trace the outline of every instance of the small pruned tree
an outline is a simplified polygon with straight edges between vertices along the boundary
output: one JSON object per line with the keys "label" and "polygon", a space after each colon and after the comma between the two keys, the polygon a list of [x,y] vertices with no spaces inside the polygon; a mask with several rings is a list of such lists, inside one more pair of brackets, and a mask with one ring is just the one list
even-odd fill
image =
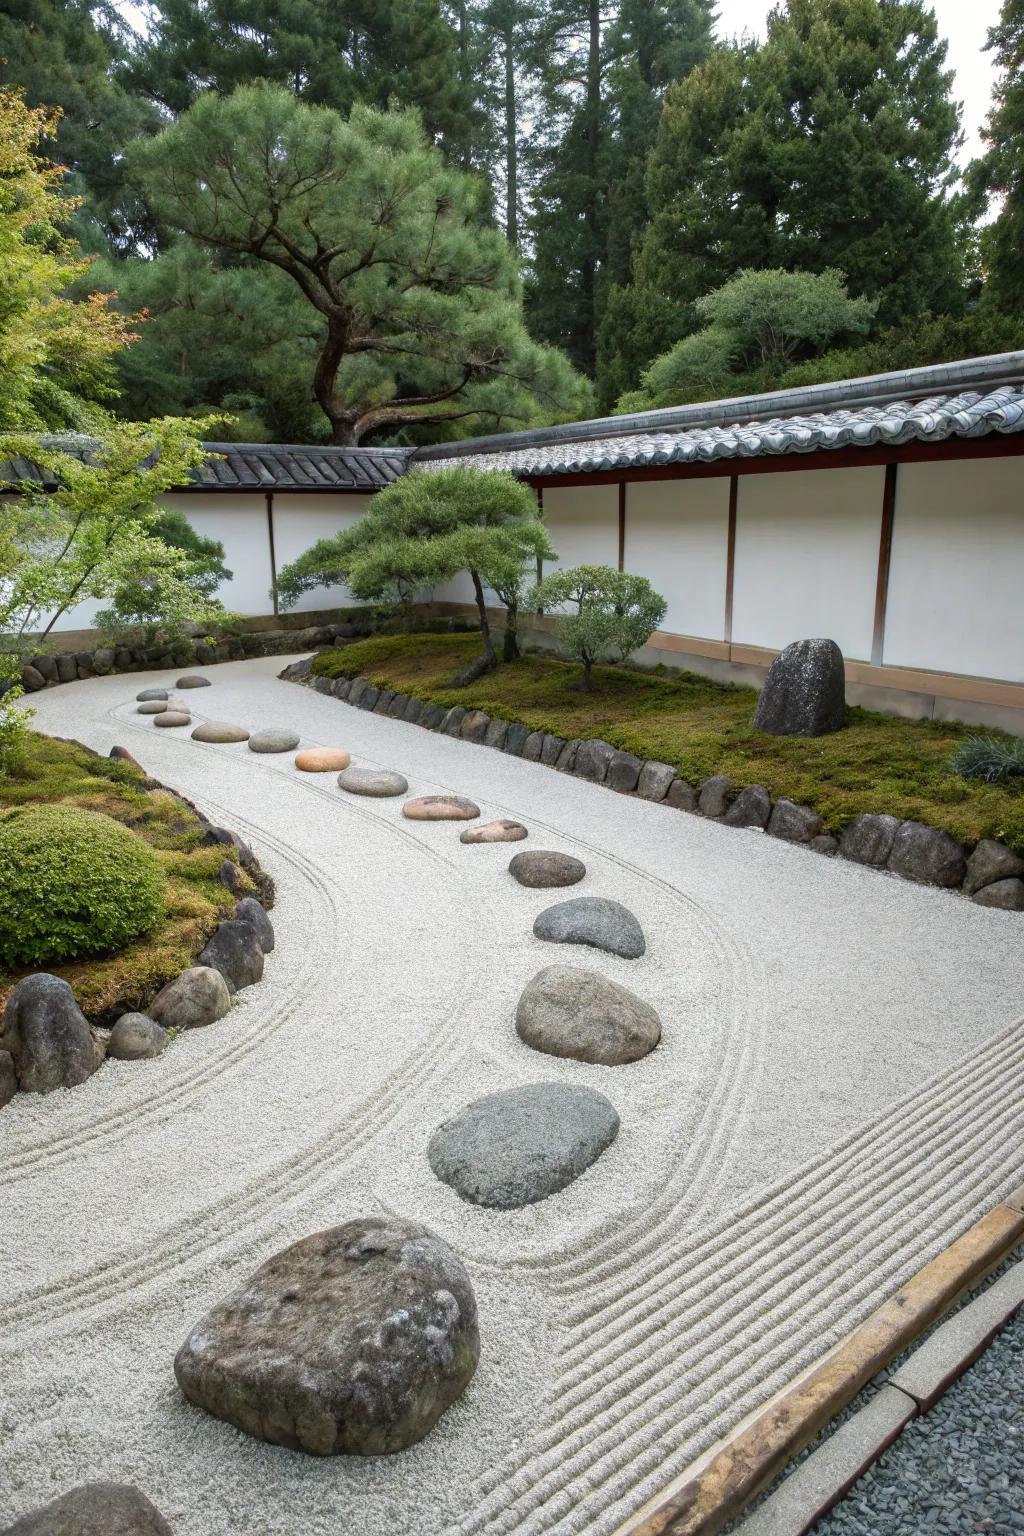
{"label": "small pruned tree", "polygon": [[621,661],[645,644],[665,616],[667,604],[646,578],[604,566],[583,566],[557,571],[537,584],[529,596],[530,605],[551,612],[557,620],[560,647],[568,657],[582,665],[581,690],[593,690],[592,668],[601,661]]}
{"label": "small pruned tree", "polygon": [[277,589],[280,605],[291,607],[301,594],[317,586],[345,584],[357,599],[395,604],[409,620],[416,595],[466,571],[472,580],[484,651],[471,671],[475,676],[498,665],[486,603],[486,589],[496,592],[506,609],[504,656],[508,661],[518,657],[517,620],[527,576],[540,560],[556,558],[539,518],[533,493],[510,474],[459,467],[432,472],[415,471],[403,476],[375,496],[365,516],[334,538],[320,541],[279,574]]}
{"label": "small pruned tree", "polygon": [[[199,617],[212,625],[223,622],[228,617],[216,595],[221,582],[230,580],[233,573],[224,566],[224,544],[199,534],[181,511],[164,508],[148,527],[149,536],[138,552],[138,558],[126,572],[124,580],[114,589],[110,608],[96,613],[95,625],[116,635],[140,632],[145,642],[150,644],[159,631],[167,636],[177,633],[185,622]],[[167,561],[164,552],[166,547],[184,554],[184,560]],[[181,595],[187,599],[182,613]]]}

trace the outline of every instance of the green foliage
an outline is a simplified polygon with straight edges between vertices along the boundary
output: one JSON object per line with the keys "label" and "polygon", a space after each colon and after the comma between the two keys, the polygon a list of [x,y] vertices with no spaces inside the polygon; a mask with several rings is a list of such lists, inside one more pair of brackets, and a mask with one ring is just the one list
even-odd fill
{"label": "green foliage", "polygon": [[753,729],[756,692],[685,672],[644,672],[634,668],[598,668],[593,693],[573,690],[571,666],[545,654],[530,654],[519,664],[484,676],[464,690],[454,691],[447,679],[471,658],[474,642],[470,636],[420,634],[372,638],[319,654],[312,669],[320,676],[360,676],[446,708],[458,704],[568,739],[600,738],[643,759],[669,763],[693,786],[715,772],[729,775],[740,786],[764,784],[774,796],[814,806],[834,834],[862,812],[886,813],[939,828],[970,844],[984,837],[1000,838],[1024,853],[1024,793],[1015,785],[996,785],[952,776],[949,765],[952,754],[973,732],[953,722],[896,719],[851,707],[844,731],[819,739],[773,737]]}
{"label": "green foliage", "polygon": [[155,926],[163,911],[165,877],[160,861],[140,837],[110,817],[84,810],[44,805],[12,811],[0,824],[0,965],[40,964],[115,950]]}
{"label": "green foliage", "polygon": [[[198,534],[181,511],[164,508],[150,523],[136,563],[132,564],[126,576],[114,590],[111,608],[96,613],[95,626],[119,635],[139,630],[148,644],[160,630],[167,639],[182,633],[185,622],[199,617],[211,626],[225,622],[228,616],[214,594],[222,581],[231,579],[231,573],[224,565],[224,544]],[[169,566],[163,548],[179,552],[185,558]]]}
{"label": "green foliage", "polygon": [[872,300],[849,298],[842,272],[830,269],[818,274],[773,270],[764,272],[744,271],[694,306],[705,327],[680,341],[646,370],[639,394],[628,396],[622,408],[670,405],[685,400],[735,392],[735,378],[756,379],[755,389],[772,389],[799,353],[820,354],[835,337],[863,333],[870,328],[876,306]]}
{"label": "green foliage", "polygon": [[985,136],[989,150],[972,168],[972,181],[979,191],[998,200],[999,211],[993,222],[981,233],[982,251],[991,300],[1010,315],[1024,310],[1024,92],[1024,0],[1004,0],[999,23],[990,30],[988,48],[994,51],[1000,76]]}
{"label": "green foliage", "polygon": [[103,599],[138,581],[154,582],[164,616],[175,622],[187,618],[199,623],[211,617],[210,599],[189,585],[190,557],[153,533],[159,518],[157,499],[164,491],[182,485],[207,456],[197,435],[207,423],[171,419],[140,424],[108,422],[90,439],[64,440],[0,435],[0,463],[18,455],[41,466],[47,485],[18,486],[19,494],[6,499],[0,542],[0,646],[15,650],[45,619],[44,636],[67,609],[88,598]]}
{"label": "green foliage", "polygon": [[0,780],[23,763],[33,711],[19,704],[25,690],[13,678],[16,670],[11,658],[0,656]]}
{"label": "green foliage", "polygon": [[[217,254],[226,267],[254,266],[265,273],[296,337],[308,344],[306,384],[330,425],[332,442],[349,443],[425,423],[532,424],[571,416],[586,404],[590,392],[558,353],[532,342],[524,329],[515,255],[498,231],[485,225],[479,183],[446,165],[413,114],[354,108],[348,120],[328,108],[306,105],[281,88],[242,86],[227,98],[208,92],[157,138],[136,143],[128,158],[161,224]],[[212,263],[204,278],[216,285],[220,268]]]}
{"label": "green foliage", "polygon": [[[591,689],[593,668],[600,661],[622,661],[644,645],[662,620],[668,605],[645,578],[608,567],[587,565],[558,571],[540,582],[529,595],[530,606],[550,612],[557,619],[559,644],[566,655],[583,665],[582,688]],[[575,604],[575,611],[559,612],[567,604]]]}
{"label": "green foliage", "polygon": [[1003,784],[1024,777],[1024,739],[1017,738],[1007,739],[992,737],[972,737],[959,748],[952,761],[952,771],[965,778],[982,780],[990,784]]}
{"label": "green foliage", "polygon": [[[719,44],[701,67],[669,88],[649,166],[647,188],[652,220],[636,254],[632,281],[669,301],[678,312],[668,339],[693,327],[687,307],[746,268],[815,272],[841,267],[853,292],[875,300],[881,328],[927,312],[962,313],[972,254],[968,225],[977,204],[960,194],[954,161],[960,113],[950,91],[952,79],[933,11],[921,0],[789,0],[769,13],[765,43]],[[651,355],[649,328],[635,337],[621,335],[605,363],[632,384]]]}

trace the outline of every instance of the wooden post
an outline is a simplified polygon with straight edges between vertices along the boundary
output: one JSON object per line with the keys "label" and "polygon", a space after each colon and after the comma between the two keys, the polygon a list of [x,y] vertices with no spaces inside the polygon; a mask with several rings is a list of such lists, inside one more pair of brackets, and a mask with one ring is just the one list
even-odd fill
{"label": "wooden post", "polygon": [[626,508],[627,488],[625,480],[619,482],[618,493],[618,568],[620,572],[624,571],[625,537],[626,533]]}
{"label": "wooden post", "polygon": [[266,504],[269,553],[272,583],[271,588],[273,611],[275,617],[279,611],[277,587],[277,579],[273,511],[273,492],[268,490],[265,494]]}
{"label": "wooden post", "polygon": [[886,465],[878,559],[871,664],[880,667],[883,663],[884,641],[891,558],[894,516],[898,478],[898,466],[896,462]]}
{"label": "wooden post", "polygon": [[724,625],[724,641],[730,645],[732,640],[736,531],[739,477],[734,474],[730,480],[730,486],[727,533],[727,556]]}

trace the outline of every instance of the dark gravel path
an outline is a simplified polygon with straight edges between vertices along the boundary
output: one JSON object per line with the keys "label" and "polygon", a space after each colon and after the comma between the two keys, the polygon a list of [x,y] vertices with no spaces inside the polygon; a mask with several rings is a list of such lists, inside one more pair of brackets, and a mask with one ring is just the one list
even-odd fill
{"label": "dark gravel path", "polygon": [[1024,1531],[1024,1311],[1008,1325],[979,1360],[928,1414],[908,1425],[900,1438],[833,1511],[814,1526],[814,1536],[965,1536],[983,1532],[998,1536],[1017,1536]]}

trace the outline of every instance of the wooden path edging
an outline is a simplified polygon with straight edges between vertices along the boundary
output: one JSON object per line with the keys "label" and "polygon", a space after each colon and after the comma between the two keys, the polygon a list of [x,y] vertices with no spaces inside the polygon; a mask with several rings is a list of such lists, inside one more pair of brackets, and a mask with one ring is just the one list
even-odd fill
{"label": "wooden path edging", "polygon": [[684,1471],[620,1527],[614,1536],[714,1536],[778,1475],[855,1396],[876,1375],[902,1353],[963,1294],[999,1264],[1024,1237],[1024,1185],[993,1208],[869,1316],[843,1343],[803,1374]]}

